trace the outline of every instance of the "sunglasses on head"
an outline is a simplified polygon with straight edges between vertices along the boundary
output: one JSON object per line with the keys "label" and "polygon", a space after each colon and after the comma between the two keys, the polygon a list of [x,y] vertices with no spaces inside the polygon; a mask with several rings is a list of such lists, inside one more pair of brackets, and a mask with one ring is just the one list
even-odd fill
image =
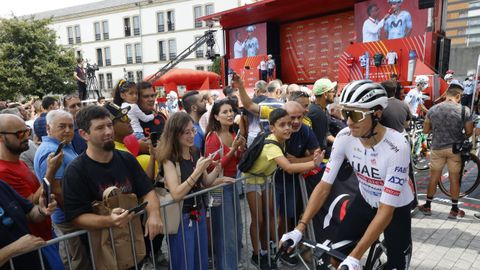
{"label": "sunglasses on head", "polygon": [[32,131],[30,127],[25,128],[27,129],[17,131],[15,132],[0,132],[0,134],[9,135],[15,135],[17,139],[26,138],[24,137],[30,136]]}
{"label": "sunglasses on head", "polygon": [[121,82],[120,80],[118,87],[119,87],[119,91],[121,92],[125,92],[126,91],[131,87],[135,85],[135,83],[131,81],[126,80],[122,80]]}
{"label": "sunglasses on head", "polygon": [[374,113],[374,111],[373,110],[369,111],[362,111],[356,110],[342,109],[341,112],[345,120],[348,120],[349,117],[354,123],[357,123],[363,121],[367,116],[368,115]]}

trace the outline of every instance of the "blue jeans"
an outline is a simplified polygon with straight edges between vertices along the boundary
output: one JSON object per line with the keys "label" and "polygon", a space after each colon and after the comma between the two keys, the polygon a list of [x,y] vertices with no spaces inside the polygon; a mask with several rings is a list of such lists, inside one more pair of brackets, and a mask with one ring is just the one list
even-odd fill
{"label": "blue jeans", "polygon": [[190,227],[190,214],[188,213],[182,215],[183,223],[183,229],[182,226],[182,222],[180,223],[178,233],[176,234],[169,235],[169,253],[171,265],[171,269],[175,270],[179,269],[184,270],[208,270],[208,250],[207,229],[205,215],[205,209],[202,209],[200,219],[198,222],[192,221]]}
{"label": "blue jeans", "polygon": [[219,206],[211,208],[211,217],[215,262],[215,269],[223,270],[226,269],[237,269],[237,264],[240,259],[242,230],[242,223],[240,205],[238,194],[238,192],[234,192],[235,184],[224,186],[223,195],[223,203]]}

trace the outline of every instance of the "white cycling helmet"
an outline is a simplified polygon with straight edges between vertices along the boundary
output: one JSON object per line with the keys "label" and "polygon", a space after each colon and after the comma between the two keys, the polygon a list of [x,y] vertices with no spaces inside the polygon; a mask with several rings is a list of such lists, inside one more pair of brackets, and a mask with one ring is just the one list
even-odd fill
{"label": "white cycling helmet", "polygon": [[371,109],[380,106],[384,109],[388,106],[388,99],[386,91],[381,85],[370,80],[357,80],[359,81],[354,81],[345,86],[341,94],[340,99],[340,105],[349,107],[365,109]]}
{"label": "white cycling helmet", "polygon": [[475,76],[475,71],[470,71],[467,73],[467,77],[474,76]]}
{"label": "white cycling helmet", "polygon": [[247,32],[254,32],[255,28],[255,26],[251,25],[252,26],[248,26],[246,29]]}
{"label": "white cycling helmet", "polygon": [[422,90],[427,88],[429,85],[428,86],[429,78],[425,75],[418,75],[415,80],[416,85],[418,86],[422,85]]}
{"label": "white cycling helmet", "polygon": [[444,76],[444,80],[447,80],[445,81],[453,79],[453,74],[449,73]]}

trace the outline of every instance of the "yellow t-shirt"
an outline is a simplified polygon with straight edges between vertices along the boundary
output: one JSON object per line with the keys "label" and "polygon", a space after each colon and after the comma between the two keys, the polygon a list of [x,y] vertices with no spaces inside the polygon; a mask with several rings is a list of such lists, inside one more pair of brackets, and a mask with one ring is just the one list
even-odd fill
{"label": "yellow t-shirt", "polygon": [[[277,167],[277,163],[273,160],[276,158],[284,155],[281,148],[274,144],[270,143],[269,144],[265,144],[263,148],[261,153],[254,163],[252,167],[249,171],[252,173],[257,174],[271,175]],[[252,175],[248,173],[245,173],[246,181],[247,184],[265,184],[265,178]],[[271,134],[265,139],[270,140],[278,141],[274,135]]]}
{"label": "yellow t-shirt", "polygon": [[[260,111],[259,115],[260,119],[266,119],[268,120],[270,114],[273,110],[277,109],[276,107],[265,105],[260,105]],[[303,123],[309,127],[312,127],[312,123],[311,119],[306,116],[304,116],[303,121]]]}
{"label": "yellow t-shirt", "polygon": [[[136,157],[136,158],[139,163],[144,171],[146,172],[147,167],[149,162],[150,156],[151,155],[141,154]],[[123,143],[117,142],[115,140],[115,149],[122,151],[129,152],[130,154],[130,152]],[[158,171],[158,166],[155,162],[155,166],[154,175],[157,175]]]}

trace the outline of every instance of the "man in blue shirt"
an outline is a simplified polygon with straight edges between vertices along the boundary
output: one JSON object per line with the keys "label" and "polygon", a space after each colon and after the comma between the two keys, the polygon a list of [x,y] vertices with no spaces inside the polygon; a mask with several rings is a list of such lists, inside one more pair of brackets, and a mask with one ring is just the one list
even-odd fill
{"label": "man in blue shirt", "polygon": [[[34,169],[37,177],[41,182],[45,176],[47,168],[47,158],[50,153],[55,153],[61,142],[65,142],[63,149],[63,161],[56,173],[55,178],[51,183],[52,191],[55,195],[61,207],[63,207],[63,197],[61,189],[61,180],[65,170],[71,161],[78,156],[74,149],[72,144],[72,140],[74,136],[74,121],[72,116],[69,112],[62,110],[52,110],[46,116],[47,130],[48,136],[42,137],[42,143],[37,150],[34,161]],[[68,252],[71,258],[71,264],[73,269],[88,269],[90,266],[89,259],[81,242],[79,236],[65,242],[61,242],[59,249],[64,265],[68,266],[67,254],[64,245],[69,249]],[[66,223],[63,211],[58,207],[52,216],[54,231],[57,236],[61,236],[77,230],[71,224]]]}
{"label": "man in blue shirt", "polygon": [[197,91],[188,91],[182,98],[183,106],[186,112],[190,115],[194,122],[194,126],[196,130],[196,134],[194,140],[194,145],[200,150],[202,154],[204,153],[205,135],[199,123],[199,121],[202,115],[207,112],[206,103],[207,105],[208,96],[202,95]]}
{"label": "man in blue shirt", "polygon": [[470,108],[472,103],[475,85],[475,83],[474,76],[475,76],[474,72],[470,72],[466,75],[468,76],[466,80],[463,83],[463,89],[464,89],[462,98],[461,102],[463,106],[466,106]]}

